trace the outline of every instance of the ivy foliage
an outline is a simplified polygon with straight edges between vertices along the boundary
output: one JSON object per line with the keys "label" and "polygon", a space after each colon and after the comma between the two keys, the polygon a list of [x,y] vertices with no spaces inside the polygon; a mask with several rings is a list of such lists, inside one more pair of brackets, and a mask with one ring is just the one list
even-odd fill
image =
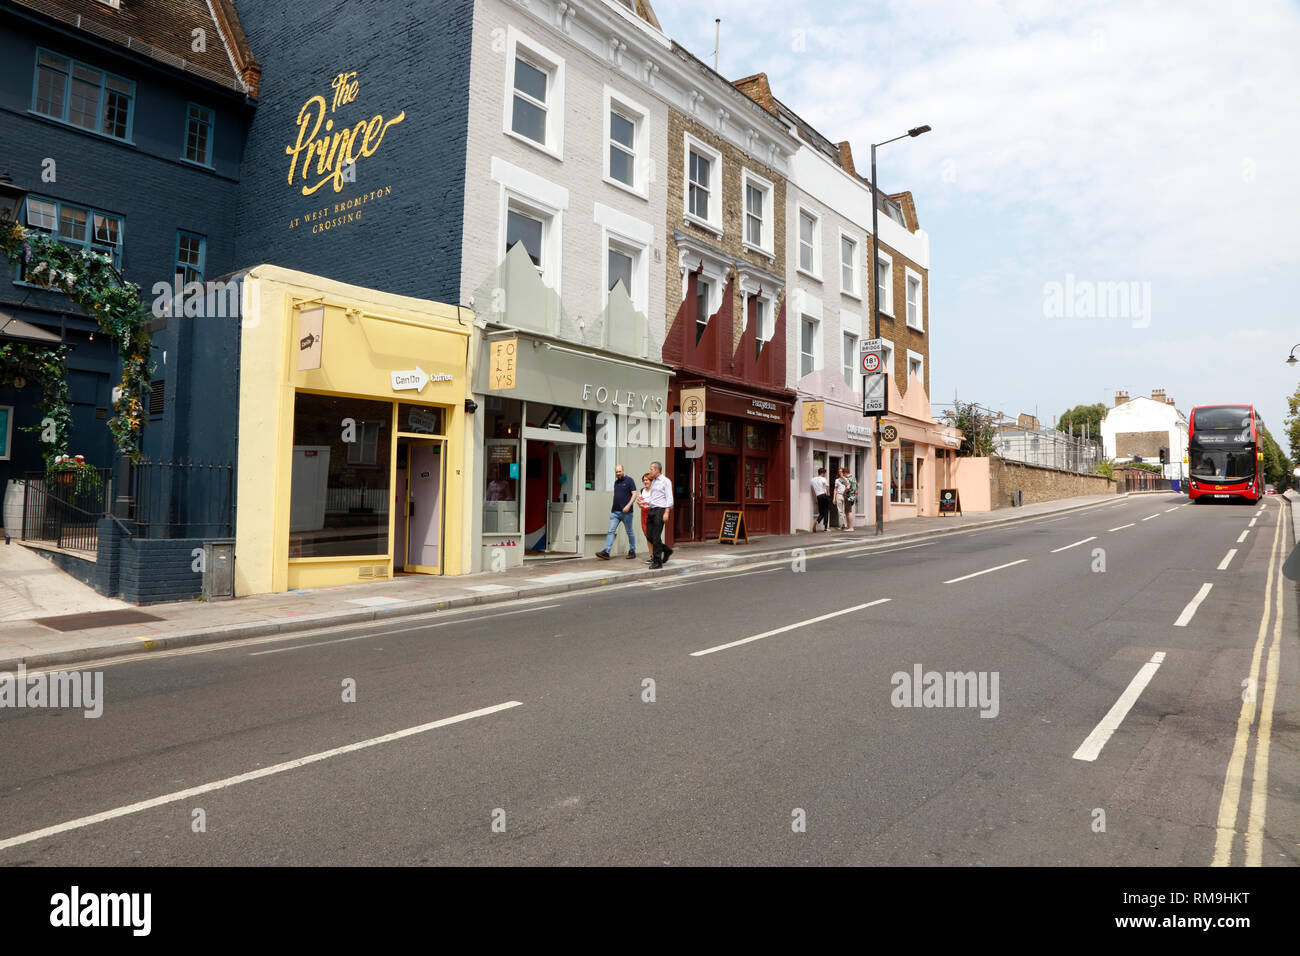
{"label": "ivy foliage", "polygon": [[[142,301],[138,285],[123,281],[108,256],[63,244],[39,231],[27,229],[14,222],[0,225],[0,251],[11,263],[24,265],[24,281],[61,293],[89,311],[101,329],[116,340],[123,366],[121,389],[113,403],[115,415],[107,422],[119,451],[137,464],[141,457],[140,438],[143,421],[143,397],[148,391],[152,369],[149,359],[150,337],[148,329],[149,314]],[[70,415],[66,377],[66,347],[53,348],[14,342],[3,347],[8,358],[0,361],[0,369],[21,366],[42,390],[42,410],[54,423],[54,440],[46,440],[43,428],[41,447],[48,466],[55,456],[66,453]],[[25,372],[14,377],[29,378]]]}

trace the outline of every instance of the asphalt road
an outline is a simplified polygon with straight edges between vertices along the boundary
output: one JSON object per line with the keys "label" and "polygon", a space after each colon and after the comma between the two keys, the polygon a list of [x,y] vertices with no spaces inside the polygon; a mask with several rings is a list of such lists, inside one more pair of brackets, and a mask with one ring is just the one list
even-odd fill
{"label": "asphalt road", "polygon": [[[1088,511],[896,548],[766,564],[362,627],[169,653],[103,667],[105,707],[97,720],[69,710],[0,709],[0,865],[258,864],[679,864],[1206,865],[1218,862],[1294,865],[1300,858],[1296,589],[1280,569],[1293,548],[1282,503],[1193,506],[1177,495],[1134,497]],[[985,700],[958,700],[959,681],[941,678],[926,707],[925,673],[974,673]],[[1284,619],[1261,628],[1267,594]],[[453,723],[436,722],[509,704]]]}

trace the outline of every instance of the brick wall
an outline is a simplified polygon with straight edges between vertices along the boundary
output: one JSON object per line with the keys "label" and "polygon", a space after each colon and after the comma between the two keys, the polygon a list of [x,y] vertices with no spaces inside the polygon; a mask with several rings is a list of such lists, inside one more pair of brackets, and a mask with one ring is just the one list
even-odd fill
{"label": "brick wall", "polygon": [[995,457],[990,459],[990,492],[994,509],[1011,506],[1013,498],[1012,493],[1018,489],[1022,491],[1022,503],[1027,504],[1077,496],[1115,493],[1117,482],[1099,475],[1085,475],[1051,468],[1008,461]]}
{"label": "brick wall", "polygon": [[[471,0],[387,0],[353,0],[328,5],[329,9],[260,2],[239,4],[239,14],[250,45],[263,64],[259,104],[249,131],[239,209],[239,257],[241,268],[266,262],[405,295],[459,303],[470,41],[475,5]],[[357,159],[354,182],[344,182],[338,192],[331,183],[305,196],[300,156],[294,182],[289,184],[290,160],[285,151],[297,142],[299,113],[312,96],[323,96],[332,107],[334,77],[355,71],[356,99],[325,114],[336,130],[382,115],[386,121],[405,113],[401,123],[389,127],[372,155]],[[315,228],[350,212],[354,217],[323,232]],[[337,213],[336,206],[366,195],[366,203]],[[313,156],[307,188],[323,178]],[[320,219],[306,218],[325,209]]]}
{"label": "brick wall", "polygon": [[[673,233],[678,230],[727,254],[782,277],[786,275],[786,180],[778,171],[749,156],[688,116],[670,108],[668,115],[668,169],[666,235],[666,308],[670,314],[676,314],[683,301],[683,280],[678,266],[679,252]],[[722,154],[722,239],[684,218],[685,188],[685,136],[687,132]],[[746,249],[743,244],[743,216],[742,172],[745,168],[772,183],[774,259]],[[734,295],[731,302],[733,330],[732,353],[739,342],[742,326],[742,295]],[[779,310],[785,297],[784,292],[774,307]]]}
{"label": "brick wall", "polygon": [[194,549],[202,549],[204,539],[169,539],[157,540],[128,538],[122,540],[120,548],[119,596],[127,602],[142,605],[194,599],[202,592],[202,574],[193,570]]}

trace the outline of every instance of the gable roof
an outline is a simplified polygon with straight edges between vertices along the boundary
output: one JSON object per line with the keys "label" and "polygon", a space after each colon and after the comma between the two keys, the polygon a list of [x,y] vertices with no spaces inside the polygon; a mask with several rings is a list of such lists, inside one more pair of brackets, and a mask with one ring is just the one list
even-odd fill
{"label": "gable roof", "polygon": [[[256,96],[261,68],[249,47],[232,0],[122,0],[116,6],[97,0],[11,0],[12,4],[79,29],[135,53],[234,90]],[[195,50],[196,37],[203,37],[203,49]]]}

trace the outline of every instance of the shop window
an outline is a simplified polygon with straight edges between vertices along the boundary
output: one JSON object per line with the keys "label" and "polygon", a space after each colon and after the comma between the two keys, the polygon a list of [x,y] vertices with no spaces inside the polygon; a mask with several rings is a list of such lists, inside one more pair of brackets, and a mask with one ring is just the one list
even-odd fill
{"label": "shop window", "polygon": [[729,447],[735,447],[737,443],[735,424],[727,420],[706,421],[706,441],[708,445],[717,445]]}
{"label": "shop window", "polygon": [[587,445],[585,467],[586,491],[612,492],[615,460],[620,443],[619,438],[618,415],[611,412],[602,412],[588,414],[587,435]]}
{"label": "shop window", "polygon": [[444,409],[440,408],[401,403],[398,407],[398,431],[408,433],[438,435],[444,434]]}
{"label": "shop window", "polygon": [[766,461],[762,459],[746,459],[745,465],[746,479],[746,499],[756,501],[766,500]]}
{"label": "shop window", "polygon": [[515,534],[519,532],[519,502],[520,472],[522,467],[519,435],[522,410],[519,400],[488,396],[485,425],[484,458],[485,486],[483,520],[483,533],[488,534]]}
{"label": "shop window", "polygon": [[528,402],[527,407],[527,423],[529,427],[542,428],[579,433],[583,431],[582,410],[561,406],[535,402]]}
{"label": "shop window", "polygon": [[715,456],[717,473],[715,495],[715,501],[722,503],[739,503],[737,484],[738,472],[738,456],[724,454]]}
{"label": "shop window", "polygon": [[766,429],[761,426],[751,425],[745,425],[745,444],[747,449],[752,450],[767,450],[768,444]]}
{"label": "shop window", "polygon": [[295,400],[290,512],[290,553],[297,558],[384,555],[389,554],[388,525],[393,491],[390,482],[392,407],[390,403],[298,392]]}
{"label": "shop window", "polygon": [[915,485],[915,447],[913,442],[903,440],[899,450],[892,455],[892,468],[890,496],[891,502],[901,504],[913,504]]}

